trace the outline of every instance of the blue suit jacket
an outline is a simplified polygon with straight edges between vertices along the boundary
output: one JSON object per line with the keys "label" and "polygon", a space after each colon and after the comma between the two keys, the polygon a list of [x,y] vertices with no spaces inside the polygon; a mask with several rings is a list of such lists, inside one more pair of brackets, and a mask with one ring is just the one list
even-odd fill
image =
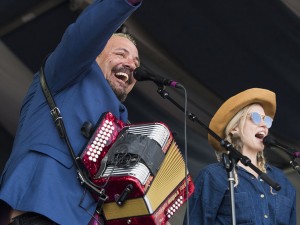
{"label": "blue suit jacket", "polygon": [[[49,111],[49,107],[42,92],[39,80],[39,74],[36,74],[22,105],[18,129],[15,140],[12,153],[1,177],[0,198],[16,209],[24,211],[33,211],[45,215],[57,223],[64,225],[83,225],[88,223],[96,207],[96,203],[89,193],[83,196],[84,189],[80,185],[77,177],[76,170],[65,143],[59,136]],[[68,27],[60,43],[52,54],[48,57],[45,67],[45,73],[48,84],[62,115],[68,135],[76,155],[81,151],[87,141],[80,133],[80,128],[85,121],[89,121],[95,124],[103,112],[110,111],[119,119],[127,122],[127,110],[119,101],[106,81],[100,68],[95,62],[95,58],[99,55],[111,35],[129,16],[137,7],[132,6],[125,0],[97,0],[82,13],[75,23]]]}

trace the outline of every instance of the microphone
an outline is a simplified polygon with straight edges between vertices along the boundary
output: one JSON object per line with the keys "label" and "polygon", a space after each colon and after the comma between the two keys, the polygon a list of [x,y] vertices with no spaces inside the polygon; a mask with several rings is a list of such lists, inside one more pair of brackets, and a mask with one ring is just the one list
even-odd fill
{"label": "microphone", "polygon": [[179,83],[175,81],[162,77],[158,75],[153,74],[149,72],[145,69],[141,67],[137,67],[133,72],[133,77],[138,81],[145,81],[149,80],[154,82],[159,86],[163,85],[178,88],[183,88],[183,86]]}
{"label": "microphone", "polygon": [[276,147],[283,150],[290,155],[296,158],[300,158],[300,152],[295,150],[296,149],[293,149],[288,146],[282,144],[275,140],[271,135],[266,135],[268,136],[264,137],[263,142],[265,146],[270,147]]}

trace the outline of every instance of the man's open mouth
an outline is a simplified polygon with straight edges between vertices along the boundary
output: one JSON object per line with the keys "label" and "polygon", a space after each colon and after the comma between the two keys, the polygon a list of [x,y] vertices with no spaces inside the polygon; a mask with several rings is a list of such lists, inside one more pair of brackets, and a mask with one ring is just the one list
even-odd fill
{"label": "man's open mouth", "polygon": [[116,77],[121,80],[125,82],[127,82],[129,79],[129,75],[123,72],[119,72],[115,74]]}

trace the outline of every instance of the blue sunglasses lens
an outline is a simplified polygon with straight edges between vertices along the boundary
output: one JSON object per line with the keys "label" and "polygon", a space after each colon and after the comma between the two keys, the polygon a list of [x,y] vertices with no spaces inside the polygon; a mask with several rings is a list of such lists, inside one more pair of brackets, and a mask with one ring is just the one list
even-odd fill
{"label": "blue sunglasses lens", "polygon": [[271,117],[267,116],[265,116],[264,121],[268,129],[269,128],[272,126],[273,119]]}
{"label": "blue sunglasses lens", "polygon": [[261,122],[261,118],[260,114],[259,114],[256,112],[252,112],[251,114],[251,118],[254,123],[254,124],[259,125]]}
{"label": "blue sunglasses lens", "polygon": [[[260,124],[262,120],[262,116],[258,113],[256,112],[252,112],[251,114],[251,118],[253,122],[257,125],[259,125]],[[263,119],[268,129],[269,128],[272,126],[273,119],[272,118],[268,116],[264,116],[264,119]]]}

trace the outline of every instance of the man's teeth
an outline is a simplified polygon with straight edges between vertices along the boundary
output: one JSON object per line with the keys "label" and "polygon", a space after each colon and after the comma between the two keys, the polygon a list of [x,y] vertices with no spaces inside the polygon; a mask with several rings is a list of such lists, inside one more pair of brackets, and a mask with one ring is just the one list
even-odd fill
{"label": "man's teeth", "polygon": [[128,81],[129,77],[128,74],[121,72],[117,72],[119,73],[116,73],[117,78],[118,78],[124,81],[124,82]]}

